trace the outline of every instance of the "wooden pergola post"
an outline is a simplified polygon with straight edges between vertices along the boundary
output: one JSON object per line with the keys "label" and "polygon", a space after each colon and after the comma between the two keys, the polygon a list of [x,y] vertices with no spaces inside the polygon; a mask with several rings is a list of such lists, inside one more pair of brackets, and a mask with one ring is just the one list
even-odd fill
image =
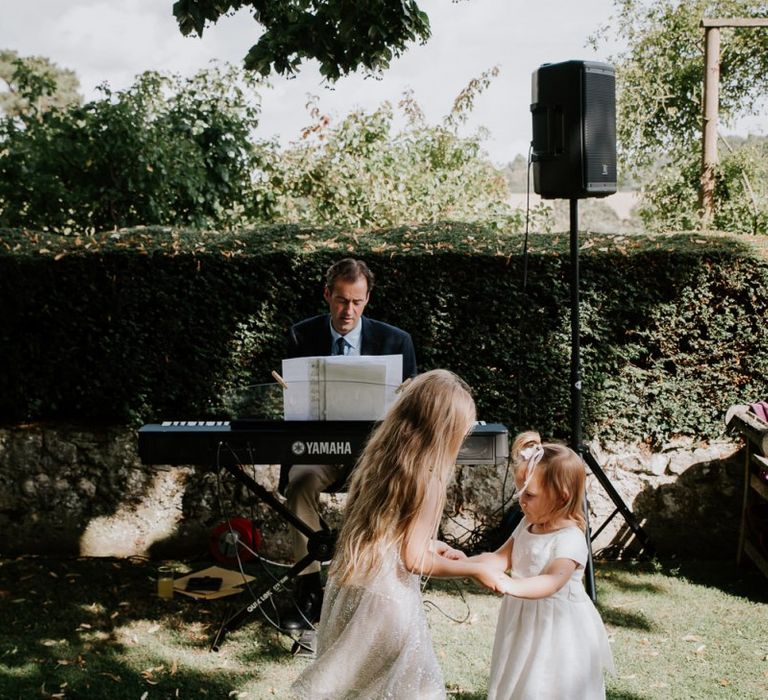
{"label": "wooden pergola post", "polygon": [[714,174],[718,159],[717,145],[718,127],[720,52],[720,28],[725,27],[768,27],[768,18],[702,18],[700,25],[705,31],[705,60],[703,106],[702,145],[702,163],[700,183],[699,205],[701,209],[704,229],[708,229],[714,214],[714,189],[715,183]]}
{"label": "wooden pergola post", "polygon": [[717,145],[719,94],[720,38],[720,26],[704,26],[706,20],[702,20],[702,24],[705,28],[705,61],[703,103],[702,148],[702,160],[699,201],[704,227],[708,228],[714,214],[714,171],[718,160]]}

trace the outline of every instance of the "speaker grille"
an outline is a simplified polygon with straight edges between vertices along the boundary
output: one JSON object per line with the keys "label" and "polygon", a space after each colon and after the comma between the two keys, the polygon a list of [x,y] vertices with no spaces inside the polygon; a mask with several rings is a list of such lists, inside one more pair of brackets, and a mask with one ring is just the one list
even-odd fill
{"label": "speaker grille", "polygon": [[586,68],[584,75],[583,106],[584,122],[583,126],[584,144],[585,189],[589,192],[615,192],[617,176],[616,168],[615,79],[614,73]]}

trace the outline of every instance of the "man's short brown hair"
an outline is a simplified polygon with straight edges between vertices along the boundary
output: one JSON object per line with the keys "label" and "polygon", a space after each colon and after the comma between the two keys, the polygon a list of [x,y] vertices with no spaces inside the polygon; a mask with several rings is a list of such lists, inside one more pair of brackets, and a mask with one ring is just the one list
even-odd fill
{"label": "man's short brown hair", "polygon": [[361,277],[365,278],[367,282],[367,290],[369,294],[374,286],[375,277],[364,261],[351,258],[345,258],[335,263],[329,267],[326,273],[325,285],[327,289],[332,290],[336,280],[341,279],[348,282],[355,282]]}

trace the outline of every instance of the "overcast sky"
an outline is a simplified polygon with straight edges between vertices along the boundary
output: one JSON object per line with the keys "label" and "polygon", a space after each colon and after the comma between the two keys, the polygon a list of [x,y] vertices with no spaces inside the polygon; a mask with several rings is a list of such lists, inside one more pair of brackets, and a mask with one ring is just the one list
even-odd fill
{"label": "overcast sky", "polygon": [[[387,99],[395,105],[405,89],[411,88],[430,122],[437,122],[450,110],[454,97],[473,78],[495,65],[501,72],[477,102],[468,128],[486,127],[491,133],[484,146],[494,161],[500,165],[527,151],[531,136],[529,105],[531,73],[542,63],[576,59],[605,61],[618,47],[606,47],[597,53],[586,47],[587,38],[614,13],[612,0],[419,0],[419,5],[429,14],[433,35],[425,46],[414,45],[378,80],[356,76],[341,79],[329,90],[313,64],[305,65],[296,79],[271,78],[272,88],[263,92],[260,135],[265,138],[276,136],[284,143],[296,139],[308,120],[305,108],[308,94],[320,95],[320,109],[337,120],[356,107],[371,110]],[[76,72],[86,99],[95,96],[94,88],[105,80],[114,90],[128,87],[139,73],[149,69],[190,75],[214,59],[240,64],[249,47],[258,39],[260,28],[244,10],[206,29],[203,38],[181,36],[172,13],[173,0],[3,0],[0,18],[0,48],[16,50],[21,56],[40,55]]]}

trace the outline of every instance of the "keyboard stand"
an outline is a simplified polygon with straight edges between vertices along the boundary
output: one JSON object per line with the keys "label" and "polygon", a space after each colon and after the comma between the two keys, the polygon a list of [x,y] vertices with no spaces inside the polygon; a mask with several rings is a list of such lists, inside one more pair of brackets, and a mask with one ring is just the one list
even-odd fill
{"label": "keyboard stand", "polygon": [[237,480],[285,519],[292,526],[308,537],[308,554],[296,563],[280,578],[251,602],[223,621],[218,630],[211,645],[211,651],[218,651],[227,633],[237,629],[247,622],[250,617],[259,610],[261,606],[275,594],[284,590],[285,584],[296,576],[314,561],[327,561],[331,559],[335,550],[336,532],[325,529],[314,531],[303,521],[295,515],[268,490],[243,471],[239,465],[223,463],[224,468]]}

